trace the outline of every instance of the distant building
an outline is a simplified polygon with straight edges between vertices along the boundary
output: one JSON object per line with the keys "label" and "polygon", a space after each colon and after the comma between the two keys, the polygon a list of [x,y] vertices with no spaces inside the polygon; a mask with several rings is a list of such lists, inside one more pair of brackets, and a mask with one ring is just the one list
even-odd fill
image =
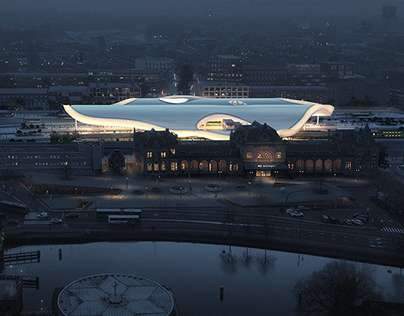
{"label": "distant building", "polygon": [[284,67],[271,67],[260,65],[248,64],[250,65],[243,65],[243,82],[245,85],[256,86],[283,85],[287,84],[288,80],[288,73]]}
{"label": "distant building", "polygon": [[174,59],[165,57],[145,57],[141,58],[136,58],[135,61],[135,69],[137,73],[173,73],[175,68],[175,63]]}
{"label": "distant building", "polygon": [[230,55],[216,55],[211,57],[209,61],[209,68],[207,78],[207,80],[212,81],[225,81],[234,82],[243,80],[242,62],[240,56]]}
{"label": "distant building", "polygon": [[225,82],[209,81],[200,81],[193,86],[193,93],[197,96],[205,97],[210,98],[230,98],[234,99],[245,98],[249,98],[250,96],[249,91],[249,87],[239,82],[229,82],[223,83]]}
{"label": "distant building", "polygon": [[321,73],[331,79],[341,79],[350,78],[355,75],[354,74],[354,65],[353,63],[345,62],[325,62],[320,64],[320,67]]}
{"label": "distant building", "polygon": [[330,88],[322,86],[300,86],[286,85],[284,86],[271,85],[267,86],[249,86],[249,96],[252,98],[272,98],[276,97],[292,99],[299,100],[306,100],[311,102],[324,103],[332,103],[329,101],[333,99],[333,92]]}
{"label": "distant building", "polygon": [[90,92],[88,86],[63,86],[59,85],[57,86],[53,86],[49,87],[48,92],[48,99],[50,102],[54,102],[58,104],[70,104],[79,102],[81,103],[85,103],[89,100]]}
{"label": "distant building", "polygon": [[89,94],[91,99],[91,103],[108,104],[131,98],[136,98],[141,96],[141,91],[138,85],[133,83],[129,83],[111,82],[105,83],[93,82],[88,84]]}
{"label": "distant building", "polygon": [[48,108],[48,100],[47,89],[39,88],[15,88],[17,89],[9,88],[0,88],[0,108],[11,108],[9,109],[22,108],[32,110],[42,110]]}
{"label": "distant building", "polygon": [[101,171],[102,155],[102,146],[93,143],[85,144],[43,144],[39,143],[31,144],[16,143],[16,144],[9,143],[0,145],[0,173],[5,174],[18,175],[30,171],[64,172],[75,174],[91,175]]}

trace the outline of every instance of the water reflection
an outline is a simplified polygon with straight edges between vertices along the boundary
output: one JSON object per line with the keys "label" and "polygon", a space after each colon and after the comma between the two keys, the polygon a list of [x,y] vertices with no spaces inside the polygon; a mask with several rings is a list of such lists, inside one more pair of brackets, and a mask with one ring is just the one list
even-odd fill
{"label": "water reflection", "polygon": [[[294,315],[297,302],[294,292],[295,285],[298,280],[309,277],[313,272],[319,271],[329,263],[336,260],[325,258],[277,251],[220,245],[210,245],[162,242],[106,242],[77,245],[69,245],[20,247],[9,251],[16,252],[41,250],[41,263],[20,266],[5,266],[5,273],[9,274],[34,277],[38,276],[40,280],[40,289],[27,289],[24,294],[25,311],[51,310],[51,300],[55,288],[60,288],[74,280],[90,274],[111,272],[135,274],[155,280],[173,290],[182,315],[284,315]],[[371,269],[375,281],[382,291],[385,297],[403,298],[403,279],[398,269],[366,264],[353,264],[359,269]],[[219,291],[222,286],[224,290],[224,300],[220,302]],[[386,270],[392,270],[392,274],[388,274]],[[250,310],[254,305],[254,313]]]}
{"label": "water reflection", "polygon": [[257,266],[259,271],[262,275],[266,275],[271,269],[273,269],[276,261],[276,257],[274,255],[270,255],[269,251],[265,249],[261,250],[257,249],[244,248],[241,254],[237,254],[232,252],[232,247],[228,245],[228,248],[225,248],[221,251],[220,256],[222,264],[222,270],[226,273],[232,274],[237,273],[238,268],[242,267],[247,270]]}

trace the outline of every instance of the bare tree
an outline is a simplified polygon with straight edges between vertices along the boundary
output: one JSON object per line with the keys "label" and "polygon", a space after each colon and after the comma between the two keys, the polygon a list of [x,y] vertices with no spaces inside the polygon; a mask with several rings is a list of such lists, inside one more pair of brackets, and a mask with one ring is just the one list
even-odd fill
{"label": "bare tree", "polygon": [[337,316],[342,315],[346,316],[355,315],[358,307],[367,301],[379,299],[380,297],[376,289],[376,285],[369,271],[364,271],[357,268],[353,264],[342,262],[331,262],[325,266],[322,270],[315,272],[308,278],[298,282],[295,288],[298,301],[298,310],[301,315],[318,315]]}

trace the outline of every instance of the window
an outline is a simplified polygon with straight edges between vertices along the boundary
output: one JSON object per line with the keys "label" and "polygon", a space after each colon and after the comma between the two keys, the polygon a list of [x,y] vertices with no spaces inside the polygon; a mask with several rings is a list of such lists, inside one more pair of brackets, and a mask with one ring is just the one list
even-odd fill
{"label": "window", "polygon": [[251,152],[247,152],[246,155],[246,159],[253,159],[253,153]]}
{"label": "window", "polygon": [[171,162],[171,171],[177,171],[178,170],[178,166],[177,162]]}
{"label": "window", "polygon": [[161,158],[166,158],[167,154],[164,150],[163,152],[160,153]]}
{"label": "window", "polygon": [[172,155],[175,155],[176,151],[175,148],[171,148],[170,150]]}
{"label": "window", "polygon": [[148,153],[147,151],[146,157],[148,158],[152,158],[153,156],[153,154],[150,150]]}
{"label": "window", "polygon": [[264,152],[264,159],[268,161],[272,161],[273,159],[273,154],[270,152]]}
{"label": "window", "polygon": [[182,161],[181,164],[181,170],[187,170],[188,168],[188,162],[186,161]]}
{"label": "window", "polygon": [[345,169],[350,170],[352,169],[352,162],[350,161],[346,161],[345,164]]}
{"label": "window", "polygon": [[282,159],[282,152],[276,152],[276,159]]}
{"label": "window", "polygon": [[146,167],[147,171],[152,171],[153,169],[153,167],[151,163],[147,163]]}
{"label": "window", "polygon": [[154,171],[159,171],[159,164],[158,163],[154,163]]}
{"label": "window", "polygon": [[166,164],[167,163],[163,162],[161,164],[161,169],[162,171],[166,171]]}

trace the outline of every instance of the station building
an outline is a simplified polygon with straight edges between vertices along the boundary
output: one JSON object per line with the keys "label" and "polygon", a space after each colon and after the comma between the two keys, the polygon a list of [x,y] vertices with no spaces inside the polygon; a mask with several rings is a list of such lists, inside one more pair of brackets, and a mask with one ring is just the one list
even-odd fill
{"label": "station building", "polygon": [[135,173],[159,176],[224,175],[263,176],[332,175],[351,175],[369,172],[378,167],[380,151],[379,145],[373,140],[370,130],[366,128],[361,130],[337,132],[324,140],[283,140],[274,129],[267,125],[255,122],[248,126],[241,126],[231,133],[230,141],[179,141],[176,135],[167,130],[163,131],[137,132],[134,136],[134,143]]}

